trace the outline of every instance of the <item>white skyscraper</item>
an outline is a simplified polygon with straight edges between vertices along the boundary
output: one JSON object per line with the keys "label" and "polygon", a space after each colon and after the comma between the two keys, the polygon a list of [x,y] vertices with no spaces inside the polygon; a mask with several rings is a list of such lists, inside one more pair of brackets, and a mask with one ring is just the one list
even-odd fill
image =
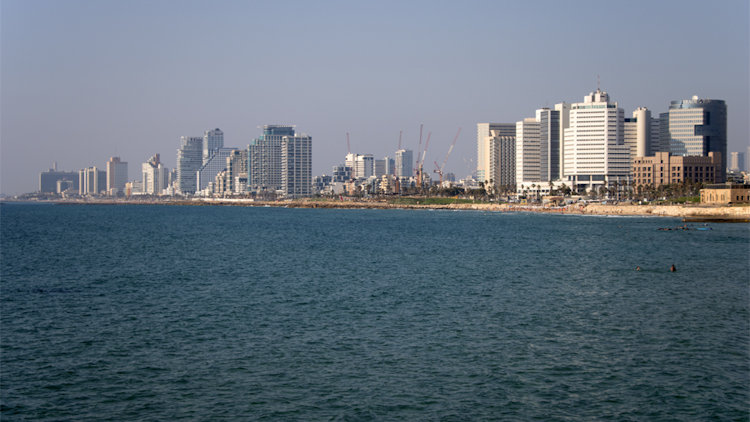
{"label": "white skyscraper", "polygon": [[346,155],[345,162],[345,166],[352,168],[352,178],[357,179],[365,179],[373,176],[375,161],[372,154],[358,154],[350,153]]}
{"label": "white skyscraper", "polygon": [[296,134],[294,126],[282,125],[264,125],[263,130],[263,135],[253,141],[248,147],[248,154],[247,187],[249,191],[257,193],[280,193],[287,197],[294,198],[312,195],[312,138],[305,134]]}
{"label": "white skyscraper", "polygon": [[624,143],[624,111],[617,107],[617,103],[610,103],[607,93],[598,89],[584,97],[584,102],[571,104],[569,128],[564,131],[564,176],[577,190],[586,189],[601,185],[610,185],[615,182],[622,183],[628,180],[630,171],[629,148]]}
{"label": "white skyscraper", "polygon": [[373,175],[374,162],[374,158],[372,154],[358,154],[356,158],[354,169],[354,178],[368,178]]}
{"label": "white skyscraper", "polygon": [[109,195],[116,195],[124,192],[125,184],[127,183],[128,175],[128,162],[121,162],[119,157],[110,157],[110,159],[106,164],[107,181],[106,190]]}
{"label": "white skyscraper", "polygon": [[168,185],[169,171],[160,161],[160,154],[155,154],[146,162],[142,164],[142,185],[143,193],[153,195],[158,195],[162,194],[164,189],[166,189]]}
{"label": "white skyscraper", "polygon": [[631,162],[636,157],[642,157],[650,155],[652,149],[651,142],[651,137],[653,132],[652,125],[651,111],[644,107],[640,107],[632,112],[632,118],[624,118],[624,144],[628,146],[630,153]]}
{"label": "white skyscraper", "polygon": [[531,182],[540,182],[540,123],[534,118],[527,118],[516,123],[516,183]]}
{"label": "white skyscraper", "polygon": [[477,123],[477,179],[481,182],[490,182],[489,157],[491,131],[495,131],[498,136],[511,136],[515,137],[516,131],[515,123]]}
{"label": "white skyscraper", "polygon": [[504,136],[500,134],[500,131],[494,130],[491,131],[487,141],[489,147],[488,162],[489,166],[487,176],[492,185],[496,186],[505,191],[511,191],[515,190],[516,180],[516,136]]}
{"label": "white skyscraper", "polygon": [[310,136],[305,134],[296,134],[293,136],[284,136],[282,139],[282,149],[281,153],[282,159],[282,187],[283,195],[288,198],[296,198],[310,196],[312,195],[312,140]]}
{"label": "white skyscraper", "polygon": [[282,190],[282,141],[285,136],[295,137],[295,127],[286,125],[264,125],[263,129],[263,133],[260,137],[253,140],[248,147],[248,189],[253,192],[258,193],[275,193]]}
{"label": "white skyscraper", "polygon": [[407,178],[413,176],[413,164],[414,160],[413,155],[413,151],[406,149],[402,149],[395,152],[395,175],[400,178]]}
{"label": "white skyscraper", "polygon": [[98,195],[105,190],[106,184],[106,172],[100,170],[95,166],[79,170],[79,195]]}
{"label": "white skyscraper", "polygon": [[247,191],[247,170],[248,150],[234,150],[226,160],[227,175],[228,179],[226,182],[227,188],[231,193],[237,194],[241,194]]}

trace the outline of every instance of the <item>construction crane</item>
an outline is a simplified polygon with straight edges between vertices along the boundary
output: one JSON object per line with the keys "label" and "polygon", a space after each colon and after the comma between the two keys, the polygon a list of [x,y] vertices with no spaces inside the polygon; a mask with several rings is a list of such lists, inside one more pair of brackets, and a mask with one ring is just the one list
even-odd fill
{"label": "construction crane", "polygon": [[420,131],[419,142],[417,152],[417,160],[416,165],[414,171],[417,172],[419,167],[419,151],[421,150],[422,140],[423,128],[423,124],[420,124]]}
{"label": "construction crane", "polygon": [[418,188],[421,192],[424,179],[424,170],[423,166],[425,158],[431,135],[431,132],[429,132],[426,140],[424,149],[420,158],[418,155],[417,167],[416,172]]}
{"label": "construction crane", "polygon": [[443,182],[443,174],[444,168],[460,134],[462,128],[460,126],[456,135],[452,143],[441,166],[438,166],[436,162],[435,163],[436,168],[433,172],[439,174],[440,186]]}

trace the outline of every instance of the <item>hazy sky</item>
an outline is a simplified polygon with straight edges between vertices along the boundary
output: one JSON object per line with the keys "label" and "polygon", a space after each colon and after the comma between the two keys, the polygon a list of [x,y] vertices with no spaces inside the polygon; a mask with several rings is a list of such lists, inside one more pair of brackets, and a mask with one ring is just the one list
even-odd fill
{"label": "hazy sky", "polygon": [[313,137],[313,174],[330,173],[331,166],[344,161],[347,131],[351,134],[352,152],[394,156],[400,130],[404,131],[403,144],[416,150],[421,122],[432,135],[426,162],[442,162],[458,127],[464,128],[445,169],[462,178],[474,169],[476,157],[476,122],[512,122],[534,115],[534,109],[564,101],[579,102],[598,82],[629,115],[636,107],[645,106],[657,113],[666,111],[669,101],[699,96],[728,102],[729,151],[746,150],[749,137],[749,1],[405,1],[136,1],[1,0],[1,191],[7,195],[38,190],[38,174],[57,161],[59,169],[74,170],[93,165],[103,167],[108,157],[116,155],[129,162],[130,179],[140,178],[140,164],[157,152],[169,168],[174,167],[180,135],[198,136],[217,126],[225,132],[225,147],[245,147],[263,124],[293,124]]}

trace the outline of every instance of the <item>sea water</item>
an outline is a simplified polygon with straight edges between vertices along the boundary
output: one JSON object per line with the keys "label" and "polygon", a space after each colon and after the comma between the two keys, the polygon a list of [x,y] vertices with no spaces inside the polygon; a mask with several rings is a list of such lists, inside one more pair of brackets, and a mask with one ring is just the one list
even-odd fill
{"label": "sea water", "polygon": [[533,420],[748,420],[750,375],[750,232],[748,224],[709,224],[712,230],[660,231],[661,227],[681,226],[679,219],[574,216],[469,211],[353,210],[177,206],[34,205],[3,204],[0,210],[0,419],[5,420]]}

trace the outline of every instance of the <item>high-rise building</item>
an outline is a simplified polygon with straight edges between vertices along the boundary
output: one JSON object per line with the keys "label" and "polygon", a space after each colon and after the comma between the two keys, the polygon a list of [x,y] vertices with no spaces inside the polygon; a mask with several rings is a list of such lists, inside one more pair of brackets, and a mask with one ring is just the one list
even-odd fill
{"label": "high-rise building", "polygon": [[357,154],[354,169],[354,178],[364,178],[366,179],[373,176],[374,162],[374,158],[372,154]]}
{"label": "high-rise building", "polygon": [[260,137],[253,140],[248,147],[248,189],[253,192],[259,193],[264,192],[276,193],[282,189],[282,139],[287,136],[295,136],[295,131],[294,126],[282,125],[264,125],[263,129],[263,133]]}
{"label": "high-rise building", "polygon": [[142,193],[152,195],[161,195],[168,185],[169,179],[169,170],[160,162],[160,154],[157,153],[146,162],[142,164]]}
{"label": "high-rise building", "polygon": [[408,149],[401,149],[395,152],[395,175],[400,178],[407,178],[413,176],[413,164],[414,160],[413,155],[413,151]]}
{"label": "high-rise building", "polygon": [[202,147],[202,164],[205,164],[211,156],[224,146],[224,135],[222,131],[218,128],[204,132]]}
{"label": "high-rise building", "polygon": [[105,190],[107,176],[106,172],[100,170],[95,166],[79,170],[79,195],[98,195]]}
{"label": "high-rise building", "polygon": [[181,145],[177,152],[177,181],[176,192],[185,195],[196,193],[197,182],[196,175],[202,164],[203,137],[195,137],[181,136]]}
{"label": "high-rise building", "polygon": [[120,157],[110,157],[109,161],[106,164],[106,172],[107,176],[106,190],[109,195],[116,195],[120,193],[124,193],[125,184],[128,182],[128,163],[120,161]]}
{"label": "high-rise building", "polygon": [[376,177],[381,178],[385,173],[386,175],[386,159],[375,159],[373,162],[373,170],[372,174]]}
{"label": "high-rise building", "polygon": [[282,149],[281,153],[282,159],[282,191],[284,196],[288,198],[295,198],[304,197],[312,195],[312,140],[310,136],[305,134],[296,134],[291,136],[284,136],[282,139]]}
{"label": "high-rise building", "polygon": [[540,171],[540,123],[534,118],[527,118],[516,123],[516,176],[515,178],[517,183],[530,182],[537,182],[541,180]]}
{"label": "high-rise building", "polygon": [[634,111],[632,116],[635,120],[636,126],[636,142],[635,155],[633,155],[633,151],[631,149],[631,158],[634,156],[642,156],[648,154],[651,149],[651,137],[652,131],[651,126],[652,120],[650,110],[644,107],[640,107]]}
{"label": "high-rise building", "polygon": [[489,167],[486,175],[493,185],[498,187],[506,191],[511,191],[515,190],[516,180],[516,136],[505,136],[501,135],[501,131],[491,130],[487,141],[488,145],[488,161]]}
{"label": "high-rise building", "polygon": [[559,142],[558,165],[559,167],[558,174],[554,176],[554,179],[563,179],[565,170],[564,167],[564,137],[565,129],[569,128],[570,116],[571,105],[564,102],[555,105],[554,110],[559,113]]}
{"label": "high-rise building", "polygon": [[[647,151],[648,155],[653,155],[661,149],[661,131],[662,125],[660,117],[651,117],[650,124],[650,131],[648,140]],[[668,151],[668,148],[665,150]]]}
{"label": "high-rise building", "polygon": [[248,159],[247,182],[248,190],[257,193],[267,192],[280,193],[288,197],[299,197],[311,195],[312,183],[312,138],[305,134],[296,134],[294,126],[282,125],[265,125],[263,129],[263,135],[252,141],[248,147]]}
{"label": "high-rise building", "polygon": [[671,101],[668,114],[668,128],[669,150],[673,155],[690,156],[707,156],[709,152],[717,152],[721,154],[722,163],[718,183],[725,181],[725,172],[727,160],[727,109],[726,104],[723,100],[703,99],[693,95],[692,99]]}
{"label": "high-rise building", "polygon": [[590,189],[597,186],[628,182],[630,170],[630,152],[628,146],[624,144],[624,111],[611,101],[607,93],[598,89],[584,97],[584,102],[571,104],[569,128],[564,131],[564,178],[574,186],[575,190]]}
{"label": "high-rise building", "polygon": [[395,175],[396,172],[395,167],[395,160],[392,158],[386,157],[385,156],[383,160],[385,165],[384,174],[389,175]]}
{"label": "high-rise building", "polygon": [[[669,115],[668,111],[663,113],[659,113],[658,124],[659,128],[658,133],[658,137],[654,137],[652,130],[651,147],[651,153],[660,152],[670,152],[669,125]],[[652,128],[655,122],[652,119]]]}
{"label": "high-rise building", "polygon": [[652,142],[651,140],[653,131],[652,124],[651,111],[644,107],[640,107],[632,112],[632,118],[624,118],[623,134],[624,144],[628,146],[631,160],[638,156],[642,157],[650,154],[652,147]]}
{"label": "high-rise building", "polygon": [[477,177],[480,182],[489,182],[489,155],[491,131],[496,131],[499,136],[511,136],[515,137],[516,131],[516,127],[514,123],[477,123]]}
{"label": "high-rise building", "polygon": [[536,119],[539,123],[540,127],[539,137],[540,141],[540,181],[550,181],[560,179],[560,149],[561,141],[560,122],[560,111],[547,108],[543,108],[536,111]]}
{"label": "high-rise building", "polygon": [[73,190],[78,190],[79,173],[74,171],[70,172],[58,171],[55,164],[55,167],[45,172],[41,172],[39,178],[39,193],[56,193],[58,181],[63,181],[70,182]]}
{"label": "high-rise building", "polygon": [[375,161],[372,154],[360,154],[348,153],[345,159],[345,166],[352,168],[352,178],[357,179],[365,179],[373,176],[375,168]]}
{"label": "high-rise building", "polygon": [[227,158],[231,155],[234,150],[233,148],[220,148],[212,150],[208,158],[204,160],[202,165],[196,173],[196,188],[197,192],[201,192],[205,190],[210,183],[214,182],[218,173],[226,169]]}
{"label": "high-rise building", "polygon": [[743,152],[730,152],[730,156],[728,170],[735,172],[744,171],[745,167],[744,161],[745,157]]}
{"label": "high-rise building", "polygon": [[248,151],[235,149],[226,160],[227,178],[227,189],[232,193],[237,194],[241,194],[247,191],[247,169]]}

